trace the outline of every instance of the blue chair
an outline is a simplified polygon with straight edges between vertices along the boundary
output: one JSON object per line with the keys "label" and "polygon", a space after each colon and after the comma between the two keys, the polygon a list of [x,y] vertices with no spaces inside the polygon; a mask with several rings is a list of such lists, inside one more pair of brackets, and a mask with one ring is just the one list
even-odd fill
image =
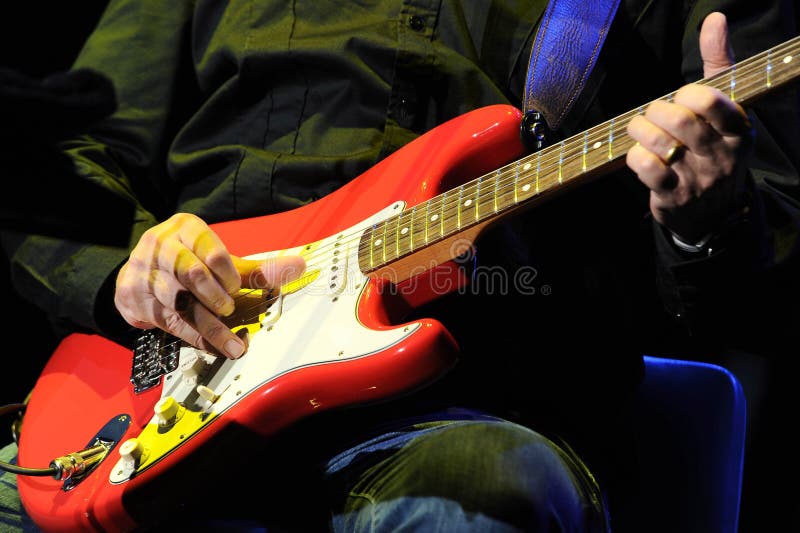
{"label": "blue chair", "polygon": [[746,403],[741,383],[731,372],[720,366],[701,362],[645,356],[645,379],[640,391],[636,408],[636,420],[641,481],[642,514],[661,531],[680,532],[737,533],[745,445]]}

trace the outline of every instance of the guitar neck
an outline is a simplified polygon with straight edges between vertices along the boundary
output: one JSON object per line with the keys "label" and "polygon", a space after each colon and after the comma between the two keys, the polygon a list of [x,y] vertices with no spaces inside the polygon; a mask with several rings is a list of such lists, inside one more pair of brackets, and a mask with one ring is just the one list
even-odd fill
{"label": "guitar neck", "polygon": [[[447,252],[426,255],[425,265],[431,267],[430,257],[451,259],[465,250],[452,245],[459,239],[469,242],[486,226],[532,205],[536,202],[572,186],[584,183],[615,170],[624,164],[624,157],[635,142],[627,133],[627,126],[634,117],[643,113],[648,105],[643,105],[583,132],[520,159],[444,193],[373,226],[363,233],[359,249],[359,264],[363,272],[370,273],[386,270],[399,260],[435,248],[448,248]],[[800,49],[799,36],[735,64],[714,76],[696,83],[718,89],[726,94],[734,101],[745,106],[795,80],[800,70],[800,57],[795,57]],[[676,93],[672,92],[657,100],[671,101]]]}

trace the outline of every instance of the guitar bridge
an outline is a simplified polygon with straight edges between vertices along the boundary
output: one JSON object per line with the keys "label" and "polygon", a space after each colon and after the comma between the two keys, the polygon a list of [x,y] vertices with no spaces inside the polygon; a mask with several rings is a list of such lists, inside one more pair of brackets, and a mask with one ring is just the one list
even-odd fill
{"label": "guitar bridge", "polygon": [[156,329],[145,331],[137,340],[134,349],[132,364],[132,374],[130,380],[134,387],[134,392],[139,393],[154,387],[159,384],[161,376],[176,370],[179,363],[180,339],[161,330]]}

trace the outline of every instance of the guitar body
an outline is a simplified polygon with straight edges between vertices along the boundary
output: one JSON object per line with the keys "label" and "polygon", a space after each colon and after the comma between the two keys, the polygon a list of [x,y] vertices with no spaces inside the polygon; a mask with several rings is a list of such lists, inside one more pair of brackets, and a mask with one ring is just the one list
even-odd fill
{"label": "guitar body", "polygon": [[[74,334],[63,340],[40,375],[28,403],[19,441],[19,465],[43,469],[54,459],[83,449],[100,440],[109,443],[110,453],[90,471],[66,483],[47,477],[17,476],[24,507],[36,523],[47,531],[131,531],[198,497],[198,485],[215,485],[203,465],[227,454],[256,454],[258,449],[242,449],[236,434],[256,435],[263,442],[299,420],[322,411],[376,403],[407,394],[436,380],[455,364],[459,350],[454,339],[436,319],[402,322],[405,312],[465,283],[461,270],[450,261],[431,265],[421,261],[416,275],[397,284],[361,272],[358,253],[362,233],[375,224],[525,154],[519,138],[520,111],[508,106],[491,106],[465,114],[425,134],[329,196],[292,211],[212,225],[230,251],[240,256],[263,257],[287,253],[304,255],[309,266],[304,282],[287,289],[243,322],[251,335],[247,354],[237,361],[218,359],[191,347],[181,346],[174,365],[165,368],[155,384],[145,386],[131,377],[135,352],[97,335]],[[198,384],[215,393],[210,397],[197,394]],[[153,415],[155,409],[167,412],[168,420]],[[452,281],[444,285],[437,273]]]}

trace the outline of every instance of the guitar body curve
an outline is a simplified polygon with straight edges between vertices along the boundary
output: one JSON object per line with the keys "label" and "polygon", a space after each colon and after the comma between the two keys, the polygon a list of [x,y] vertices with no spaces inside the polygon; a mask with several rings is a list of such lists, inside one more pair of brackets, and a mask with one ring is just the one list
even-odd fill
{"label": "guitar body curve", "polygon": [[[234,255],[257,257],[293,253],[304,255],[312,275],[304,286],[289,292],[257,317],[247,354],[237,361],[217,360],[190,347],[181,347],[175,368],[165,371],[158,385],[136,393],[132,380],[132,351],[98,335],[72,334],[62,341],[41,373],[29,400],[19,440],[19,465],[42,469],[55,458],[87,448],[110,424],[119,429],[107,458],[65,490],[65,483],[49,478],[17,476],[22,503],[33,520],[45,531],[130,531],[159,517],[141,510],[153,507],[153,494],[164,509],[179,508],[184,500],[193,498],[192,492],[163,489],[200,482],[203,468],[186,469],[184,465],[205,460],[204,448],[224,446],[227,435],[242,430],[265,439],[318,412],[385,401],[423,387],[447,372],[457,362],[458,345],[440,322],[429,318],[406,323],[399,320],[408,309],[441,295],[440,286],[431,286],[428,268],[399,291],[387,290],[387,281],[361,273],[358,262],[359,235],[373,224],[524,154],[519,137],[519,110],[500,105],[475,110],[431,130],[327,197],[288,212],[211,225]],[[181,405],[176,420],[165,426],[153,412],[168,397]],[[135,439],[146,452],[133,463],[117,453],[127,439]],[[198,383],[214,391],[217,397],[211,401],[196,394]],[[460,273],[451,263],[433,267]],[[232,441],[231,454],[255,450],[240,450]],[[186,479],[186,472],[197,472],[197,479]]]}

